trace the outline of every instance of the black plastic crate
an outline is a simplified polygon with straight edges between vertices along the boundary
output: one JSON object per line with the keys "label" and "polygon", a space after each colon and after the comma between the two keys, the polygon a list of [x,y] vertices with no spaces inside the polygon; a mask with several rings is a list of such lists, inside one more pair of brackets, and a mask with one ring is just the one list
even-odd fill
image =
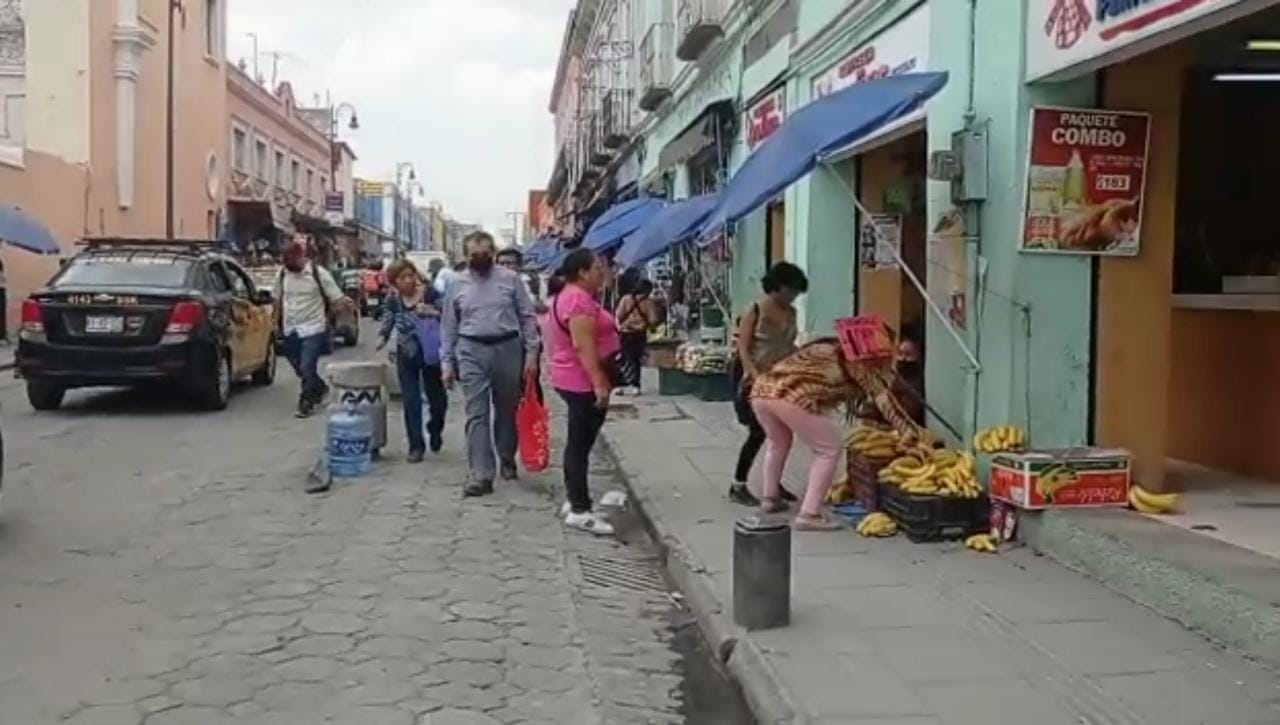
{"label": "black plastic crate", "polygon": [[973,499],[911,494],[903,492],[897,486],[881,483],[879,498],[880,508],[897,522],[901,530],[914,542],[953,540],[984,531],[988,528],[989,500],[984,496]]}

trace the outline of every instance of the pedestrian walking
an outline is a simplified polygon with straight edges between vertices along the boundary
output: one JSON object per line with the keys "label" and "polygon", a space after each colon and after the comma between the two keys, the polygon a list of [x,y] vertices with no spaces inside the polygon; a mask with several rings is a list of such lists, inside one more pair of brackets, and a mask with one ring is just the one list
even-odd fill
{"label": "pedestrian walking", "polygon": [[766,446],[761,511],[767,513],[782,511],[788,506],[781,498],[781,478],[794,438],[799,437],[810,449],[813,455],[806,491],[799,512],[794,521],[795,529],[805,531],[824,531],[836,529],[840,526],[826,518],[822,509],[842,448],[840,434],[835,423],[828,414],[841,405],[855,407],[866,399],[865,393],[855,380],[836,338],[824,338],[805,345],[756,377],[751,393],[752,409],[766,435]]}
{"label": "pedestrian walking", "polygon": [[[422,462],[428,442],[433,453],[441,451],[447,408],[447,394],[443,386],[440,351],[440,314],[437,294],[431,286],[423,281],[412,263],[401,259],[390,266],[386,272],[395,292],[388,296],[380,333],[379,352],[387,345],[393,332],[396,337],[396,365],[403,403],[403,413],[409,447],[408,462],[415,463]],[[423,400],[430,414],[425,427],[428,440],[424,440]]]}
{"label": "pedestrian walking", "polygon": [[301,380],[301,386],[296,414],[300,418],[309,417],[328,395],[328,387],[318,373],[319,359],[333,350],[330,323],[334,306],[351,304],[328,271],[308,258],[306,239],[300,236],[288,241],[282,254],[283,267],[276,280],[274,292],[282,351]]}
{"label": "pedestrian walking", "polygon": [[622,386],[618,392],[622,394],[639,395],[640,391],[642,369],[647,345],[648,335],[654,324],[655,316],[651,297],[654,287],[653,283],[645,278],[636,282],[629,293],[623,295],[616,306],[616,318],[620,336],[622,364]]}
{"label": "pedestrian walking", "polygon": [[[793,302],[808,289],[808,278],[798,266],[785,262],[778,262],[761,279],[763,294],[740,319],[737,329],[735,355],[729,369],[736,385],[734,407],[739,423],[747,428],[748,434],[740,449],[729,493],[729,500],[742,505],[755,506],[760,502],[750,491],[747,485],[748,476],[766,436],[753,411],[750,400],[752,384],[757,377],[794,351],[797,334],[797,314]],[[780,494],[784,502],[796,501],[796,496],[782,487]]]}
{"label": "pedestrian walking", "polygon": [[[537,329],[542,330],[541,319],[546,309],[537,296],[532,283],[521,271],[523,267],[523,256],[519,249],[512,247],[507,247],[497,252],[495,260],[499,266],[512,271],[521,276],[529,292],[535,313],[535,319],[539,320]],[[535,389],[539,403],[545,402],[544,392],[541,381],[541,355],[535,354],[533,358]]]}
{"label": "pedestrian walking", "polygon": [[594,514],[588,480],[590,453],[605,421],[616,376],[611,360],[621,347],[614,318],[597,301],[607,275],[603,260],[590,249],[578,248],[566,257],[560,270],[566,285],[552,299],[546,329],[551,383],[567,405],[567,431],[563,462],[564,480],[567,498],[565,522],[569,527],[599,535],[613,535],[613,526]]}
{"label": "pedestrian walking", "polygon": [[533,305],[524,282],[518,274],[494,265],[495,247],[493,237],[485,232],[475,232],[463,240],[469,269],[450,284],[443,312],[442,337],[443,379],[447,387],[460,380],[465,398],[467,451],[470,479],[464,488],[465,497],[491,494],[496,473],[507,481],[517,478],[515,412],[522,389],[522,376],[535,374],[539,342]]}

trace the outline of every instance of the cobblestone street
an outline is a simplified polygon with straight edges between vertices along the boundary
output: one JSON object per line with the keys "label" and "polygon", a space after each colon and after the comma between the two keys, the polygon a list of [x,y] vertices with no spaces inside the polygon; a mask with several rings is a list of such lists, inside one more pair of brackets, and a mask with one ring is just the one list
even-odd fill
{"label": "cobblestone street", "polygon": [[284,374],[274,388],[241,390],[224,414],[194,414],[160,397],[96,392],[74,395],[60,414],[33,414],[12,381],[1,388],[8,462],[0,530],[0,723],[19,725],[159,725],[209,723],[649,723],[685,722],[682,654],[673,647],[672,601],[643,539],[630,546],[566,533],[556,520],[558,471],[504,486],[490,499],[463,501],[458,494],[465,474],[455,405],[443,454],[413,468],[403,462],[400,421],[394,417],[388,458],[373,475],[315,498],[302,493],[304,477],[322,442],[322,419],[292,419],[293,378]]}

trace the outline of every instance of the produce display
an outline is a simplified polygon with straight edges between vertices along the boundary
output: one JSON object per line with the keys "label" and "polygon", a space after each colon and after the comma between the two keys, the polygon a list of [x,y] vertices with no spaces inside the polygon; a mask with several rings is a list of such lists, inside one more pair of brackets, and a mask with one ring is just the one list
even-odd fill
{"label": "produce display", "polygon": [[1148,491],[1135,484],[1130,486],[1128,496],[1128,503],[1134,509],[1145,514],[1165,514],[1173,512],[1176,508],[1179,499],[1178,494],[1156,494]]}
{"label": "produce display", "polygon": [[982,496],[982,488],[978,482],[975,461],[970,453],[944,449],[916,448],[890,462],[879,474],[880,481],[897,485],[903,492],[918,495],[932,495],[974,499]]}
{"label": "produce display", "polygon": [[884,513],[877,512],[866,515],[857,525],[856,532],[860,535],[867,537],[892,537],[898,533],[898,527],[895,521]]}
{"label": "produce display", "polygon": [[978,450],[986,453],[1015,452],[1025,450],[1027,442],[1025,431],[1012,425],[999,425],[980,431],[974,436],[974,447]]}
{"label": "produce display", "polygon": [[721,374],[726,371],[729,354],[729,350],[726,346],[702,343],[685,343],[676,350],[676,368],[687,374],[694,375],[708,375]]}
{"label": "produce display", "polygon": [[998,549],[995,540],[991,534],[976,534],[965,539],[965,547],[971,550],[984,553],[997,553]]}

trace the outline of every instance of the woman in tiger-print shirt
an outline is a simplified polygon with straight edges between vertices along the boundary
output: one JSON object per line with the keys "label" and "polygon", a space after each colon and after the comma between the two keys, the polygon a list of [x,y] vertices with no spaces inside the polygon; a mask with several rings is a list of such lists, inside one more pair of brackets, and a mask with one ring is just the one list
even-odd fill
{"label": "woman in tiger-print shirt", "polygon": [[807,487],[795,525],[796,530],[825,531],[840,527],[823,516],[822,507],[836,467],[841,449],[840,435],[834,421],[827,415],[841,405],[856,403],[865,397],[864,391],[856,382],[843,355],[840,344],[833,337],[808,343],[756,379],[752,388],[752,407],[767,436],[761,509],[769,513],[783,510],[785,505],[780,498],[781,478],[793,439],[798,436],[811,450],[813,455]]}

